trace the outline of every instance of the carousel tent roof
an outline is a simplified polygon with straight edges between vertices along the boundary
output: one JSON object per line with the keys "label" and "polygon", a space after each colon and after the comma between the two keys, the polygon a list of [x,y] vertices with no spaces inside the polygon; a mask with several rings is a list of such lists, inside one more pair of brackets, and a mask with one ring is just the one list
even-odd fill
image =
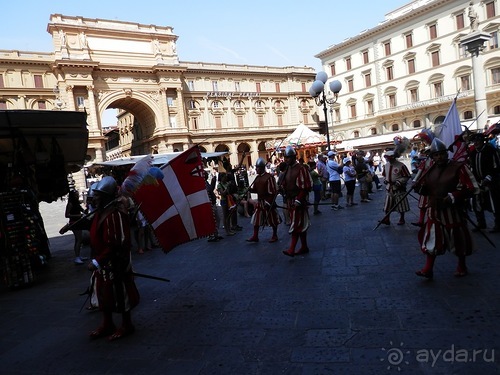
{"label": "carousel tent roof", "polygon": [[[108,161],[100,162],[96,162],[92,165],[100,166],[104,166],[113,167],[125,165],[130,165],[134,164],[139,160],[145,157],[147,155],[138,155],[129,157],[116,159]],[[170,152],[172,153],[156,154],[152,154],[153,160],[153,165],[163,165],[168,163],[172,159],[183,152]],[[205,159],[206,158],[216,158],[228,154],[228,151],[222,152],[213,152],[207,153],[201,152],[201,157]]]}
{"label": "carousel tent roof", "polygon": [[303,124],[299,124],[293,133],[291,134],[282,141],[280,140],[275,140],[266,142],[266,148],[269,149],[273,149],[273,150],[278,148],[282,149],[290,145],[296,147],[320,146],[327,144],[325,136],[313,131]]}

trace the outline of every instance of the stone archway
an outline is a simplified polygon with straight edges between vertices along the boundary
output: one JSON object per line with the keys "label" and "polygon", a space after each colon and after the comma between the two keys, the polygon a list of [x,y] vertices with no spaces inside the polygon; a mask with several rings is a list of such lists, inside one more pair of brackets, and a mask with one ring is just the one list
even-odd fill
{"label": "stone archway", "polygon": [[247,169],[249,167],[248,166],[252,165],[252,160],[250,151],[251,149],[248,143],[240,143],[237,148],[238,158],[239,164],[241,164],[241,166],[246,166]]}

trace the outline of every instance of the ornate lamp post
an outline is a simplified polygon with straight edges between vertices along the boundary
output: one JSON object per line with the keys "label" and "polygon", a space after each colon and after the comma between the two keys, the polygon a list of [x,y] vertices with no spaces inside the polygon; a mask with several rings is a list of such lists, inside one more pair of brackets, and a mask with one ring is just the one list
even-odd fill
{"label": "ornate lamp post", "polygon": [[342,86],[341,82],[337,80],[331,81],[329,84],[330,91],[333,93],[333,97],[327,98],[325,91],[325,85],[328,79],[327,74],[323,71],[316,73],[315,80],[309,90],[309,94],[315,99],[316,105],[323,106],[323,110],[325,118],[326,133],[327,143],[328,150],[331,150],[327,112],[327,104],[331,106],[336,102],[338,98],[338,94],[341,90]]}

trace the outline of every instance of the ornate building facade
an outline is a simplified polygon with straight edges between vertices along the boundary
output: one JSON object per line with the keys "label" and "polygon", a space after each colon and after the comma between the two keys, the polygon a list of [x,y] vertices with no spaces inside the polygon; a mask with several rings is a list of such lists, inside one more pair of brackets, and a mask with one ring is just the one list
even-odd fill
{"label": "ornate building facade", "polygon": [[[315,56],[321,59],[325,71],[344,85],[337,102],[332,106],[329,113],[330,133],[334,140],[343,141],[336,147],[348,150],[358,148],[377,150],[392,145],[394,136],[401,135],[410,139],[424,127],[433,128],[442,123],[454,98],[458,95],[457,106],[462,123],[472,129],[482,129],[484,124],[497,122],[500,118],[500,52],[498,42],[500,22],[498,0],[484,0],[471,2],[463,0],[418,0],[410,3],[386,15],[386,19],[378,25],[328,48]],[[460,41],[479,29],[489,37],[478,57],[482,77],[474,77],[471,56]],[[486,95],[486,113],[476,113],[475,83],[485,82],[483,89]],[[479,22],[475,26],[470,22]]]}
{"label": "ornate building facade", "polygon": [[[317,108],[307,91],[314,78],[314,69],[306,67],[275,67],[221,64],[179,61],[176,48],[177,37],[169,27],[52,14],[47,29],[53,39],[54,51],[50,53],[9,51],[0,51],[0,109],[36,109],[86,111],[89,132],[88,158],[91,162],[142,154],[181,151],[196,143],[206,152],[229,151],[231,164],[253,164],[259,156],[266,156],[265,142],[286,137],[301,123],[318,130]],[[103,129],[102,116],[109,107],[118,109],[118,145],[106,151],[107,129]]]}

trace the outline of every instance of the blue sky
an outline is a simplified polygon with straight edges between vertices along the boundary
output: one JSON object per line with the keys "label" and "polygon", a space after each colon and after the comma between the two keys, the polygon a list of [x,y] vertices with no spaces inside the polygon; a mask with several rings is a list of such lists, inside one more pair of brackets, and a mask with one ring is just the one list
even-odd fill
{"label": "blue sky", "polygon": [[322,2],[312,2],[292,0],[214,1],[192,1],[148,0],[144,1],[86,0],[77,1],[59,0],[10,0],[2,5],[2,21],[0,25],[0,50],[14,50],[44,52],[52,52],[52,39],[46,30],[50,15],[54,13],[75,16],[126,21],[172,27],[178,36],[177,49],[180,61],[199,61],[219,63],[279,66],[310,66],[318,70],[322,68],[319,61],[314,55],[364,30],[375,26],[384,19],[385,14],[411,2],[406,0],[362,0],[356,1],[326,0]]}

